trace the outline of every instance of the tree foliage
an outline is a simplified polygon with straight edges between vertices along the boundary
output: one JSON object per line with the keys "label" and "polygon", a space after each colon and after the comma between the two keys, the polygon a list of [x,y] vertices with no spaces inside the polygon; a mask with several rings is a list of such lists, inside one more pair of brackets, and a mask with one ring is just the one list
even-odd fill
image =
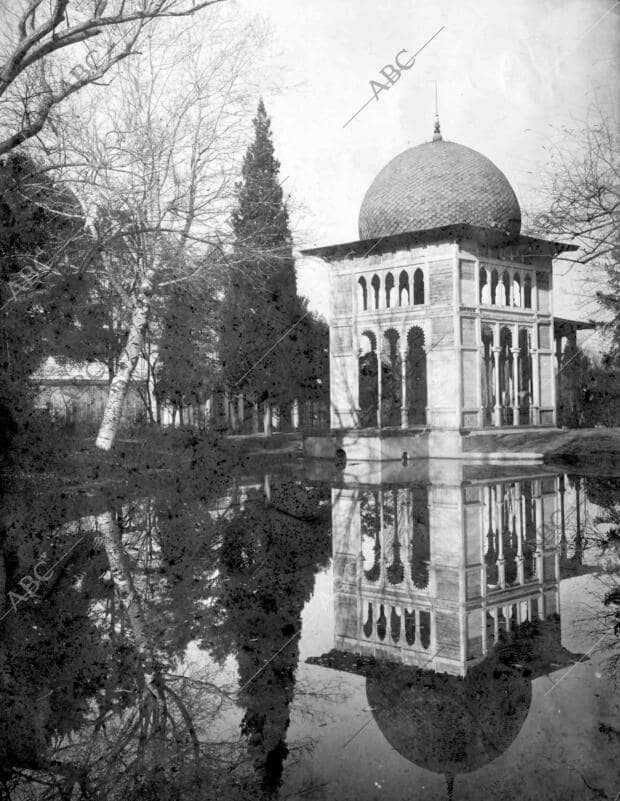
{"label": "tree foliage", "polygon": [[221,352],[225,379],[231,390],[242,391],[256,402],[268,399],[272,402],[286,404],[297,398],[310,396],[325,389],[326,361],[327,328],[310,315],[306,301],[297,295],[296,278],[288,213],[280,181],[280,164],[275,156],[270,120],[261,99],[254,122],[254,139],[246,153],[242,170],[242,179],[237,188],[237,206],[233,214],[235,271],[231,273],[223,306]]}
{"label": "tree foliage", "polygon": [[[73,271],[72,263],[85,245],[84,223],[77,198],[63,188],[58,188],[32,160],[21,154],[11,154],[0,162],[0,341],[2,351],[0,378],[0,418],[5,448],[16,433],[27,425],[32,413],[32,388],[29,377],[46,356],[55,353],[70,356],[77,340],[73,336],[76,326],[76,309],[86,304],[88,290],[81,276]],[[14,274],[38,260],[54,266],[51,279],[43,285],[35,283],[31,294],[11,303],[11,280]]]}
{"label": "tree foliage", "polygon": [[170,403],[175,410],[187,405],[203,406],[208,395],[219,381],[219,365],[217,359],[217,336],[218,302],[214,299],[211,283],[206,276],[199,274],[190,280],[172,284],[162,299],[162,307],[158,315],[160,319],[150,327],[157,327],[156,340],[157,362],[155,373],[155,390],[158,403]]}

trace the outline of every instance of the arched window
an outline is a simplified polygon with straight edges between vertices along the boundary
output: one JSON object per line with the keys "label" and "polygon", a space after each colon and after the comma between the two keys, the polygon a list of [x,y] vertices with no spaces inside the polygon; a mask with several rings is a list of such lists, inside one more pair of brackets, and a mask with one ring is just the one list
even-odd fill
{"label": "arched window", "polygon": [[532,367],[531,344],[530,333],[528,329],[520,328],[518,337],[519,357],[519,383],[518,392],[520,423],[524,424],[530,423],[530,411],[532,400]]}
{"label": "arched window", "polygon": [[401,372],[401,358],[399,348],[399,335],[397,331],[391,328],[384,333],[383,344],[381,352],[381,383],[382,389],[381,412],[381,425],[386,426],[399,426],[401,421],[401,391],[402,387]]}
{"label": "arched window", "polygon": [[398,642],[400,638],[401,628],[401,618],[397,611],[395,607],[392,606],[391,610],[390,621],[390,629],[391,637],[394,643]]}
{"label": "arched window", "polygon": [[414,485],[411,489],[411,502],[412,532],[410,548],[410,564],[411,576],[413,583],[417,589],[424,589],[428,586],[429,578],[430,544],[430,515],[428,505],[428,492],[426,486]]}
{"label": "arched window", "polygon": [[360,277],[358,281],[359,289],[359,308],[365,312],[368,308],[368,300],[367,285],[365,277]]}
{"label": "arched window", "polygon": [[512,355],[513,341],[511,329],[503,326],[500,331],[499,378],[500,396],[499,401],[501,408],[501,425],[513,425],[513,405],[514,395],[516,390],[513,384],[513,353]]}
{"label": "arched window", "polygon": [[381,543],[381,522],[379,500],[379,493],[375,491],[363,491],[360,496],[360,526],[362,537],[361,549],[364,560],[364,576],[368,582],[374,582],[380,577],[382,552]]}
{"label": "arched window", "polygon": [[407,271],[402,271],[399,278],[399,306],[409,305],[410,300],[409,285],[409,277]]}
{"label": "arched window", "polygon": [[425,610],[421,610],[419,615],[420,625],[419,639],[421,644],[424,649],[428,649],[431,641],[431,619],[430,612]]}
{"label": "arched window", "polygon": [[376,350],[376,339],[374,333],[366,330],[361,337],[358,370],[358,393],[360,413],[360,424],[362,428],[377,426],[378,394],[378,362]]}
{"label": "arched window", "polygon": [[374,308],[378,310],[379,306],[380,281],[376,273],[371,280],[371,285],[373,290],[374,302]]}
{"label": "arched window", "polygon": [[500,305],[506,306],[510,306],[510,287],[511,283],[510,279],[510,275],[508,271],[504,271],[502,278],[502,301]]}
{"label": "arched window", "polygon": [[530,274],[526,274],[524,280],[523,303],[524,308],[532,309],[532,286]]}
{"label": "arched window", "polygon": [[385,613],[385,608],[383,604],[380,604],[380,613],[377,619],[376,630],[378,636],[380,640],[384,641],[387,631],[387,621]]}
{"label": "arched window", "polygon": [[483,416],[483,426],[487,426],[492,425],[495,402],[494,381],[493,330],[488,326],[482,326],[482,347],[481,382],[482,412]]}
{"label": "arched window", "polygon": [[424,292],[425,291],[424,284],[424,274],[421,268],[415,269],[413,280],[413,297],[414,305],[420,305],[425,303]]}
{"label": "arched window", "polygon": [[386,275],[385,284],[386,308],[390,308],[394,305],[393,301],[394,297],[394,288],[395,284],[393,275],[391,272]]}
{"label": "arched window", "polygon": [[491,282],[490,301],[494,306],[497,302],[498,275],[497,270],[493,269],[491,275]]}
{"label": "arched window", "polygon": [[488,304],[490,301],[490,288],[488,282],[487,276],[487,272],[485,268],[481,266],[479,274],[479,302],[482,304]]}
{"label": "arched window", "polygon": [[416,638],[415,615],[415,611],[410,612],[406,609],[404,610],[405,626],[405,638],[408,645],[414,645]]}
{"label": "arched window", "polygon": [[425,425],[426,421],[427,390],[426,375],[426,353],[424,347],[424,333],[420,328],[414,327],[409,331],[407,339],[406,384],[406,390],[408,417],[408,425]]}
{"label": "arched window", "polygon": [[513,307],[520,307],[523,305],[522,302],[521,281],[519,273],[515,273],[513,280]]}

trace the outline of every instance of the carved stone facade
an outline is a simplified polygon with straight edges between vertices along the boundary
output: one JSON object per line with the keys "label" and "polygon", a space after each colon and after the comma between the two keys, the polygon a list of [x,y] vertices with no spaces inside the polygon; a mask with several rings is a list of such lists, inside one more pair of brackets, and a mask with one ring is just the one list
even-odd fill
{"label": "carved stone facade", "polygon": [[[556,425],[556,375],[552,297],[553,257],[570,246],[521,235],[519,205],[503,174],[482,156],[460,146],[444,148],[441,137],[405,152],[404,172],[389,172],[398,186],[368,190],[360,216],[360,232],[381,231],[381,237],[304,251],[330,262],[331,288],[330,350],[331,428],[337,431],[392,428],[458,432],[471,429]],[[439,156],[450,160],[443,173],[452,177],[450,187],[437,188],[434,170]],[[403,230],[409,218],[413,226],[429,217],[436,228]],[[494,218],[488,203],[497,195],[497,226],[480,223]],[[427,217],[434,197],[441,199],[441,207]],[[486,170],[487,182],[475,179],[477,169]],[[456,179],[459,174],[471,182],[466,187]],[[373,226],[369,228],[367,207],[372,209]]]}
{"label": "carved stone facade", "polygon": [[335,649],[464,676],[469,668],[489,654],[503,632],[513,625],[559,613],[559,545],[564,532],[560,507],[563,476],[546,473],[509,473],[496,469],[496,479],[465,477],[468,468],[457,461],[434,460],[429,473],[418,481],[371,482],[344,476],[340,486],[332,490],[335,612]]}

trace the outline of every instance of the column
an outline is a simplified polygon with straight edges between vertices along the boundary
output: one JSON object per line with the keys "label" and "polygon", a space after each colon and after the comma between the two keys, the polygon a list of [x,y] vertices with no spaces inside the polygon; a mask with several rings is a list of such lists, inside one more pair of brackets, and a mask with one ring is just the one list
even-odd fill
{"label": "column", "polygon": [[382,428],[382,343],[382,335],[380,332],[377,338],[377,427]]}
{"label": "column", "polygon": [[494,372],[494,388],[495,396],[494,419],[494,425],[498,427],[502,425],[501,414],[500,380],[500,373],[499,369],[500,365],[500,357],[501,349],[498,347],[494,347],[493,350]]}
{"label": "column", "polygon": [[554,406],[556,417],[556,423],[564,424],[565,419],[564,410],[564,400],[560,392],[561,386],[562,348],[562,341],[563,337],[560,335],[554,339],[555,351],[555,363],[554,380],[553,384],[555,395],[554,402]]}
{"label": "column", "polygon": [[505,588],[505,565],[503,545],[503,535],[504,531],[503,520],[503,488],[501,484],[496,484],[496,510],[497,532],[498,554],[498,565],[499,583],[501,588]]}
{"label": "column", "polygon": [[[356,588],[357,624],[357,637],[359,641],[363,638],[364,610],[362,600],[362,581],[364,566],[364,557],[361,548],[357,557]],[[355,513],[359,515],[359,501],[356,505],[356,511]]]}
{"label": "column", "polygon": [[523,500],[521,488],[521,482],[516,482],[515,487],[516,524],[517,544],[517,582],[522,585],[525,581],[524,572],[523,541],[523,510],[522,508]]}
{"label": "column", "polygon": [[535,515],[536,551],[535,553],[537,578],[539,582],[543,582],[543,515],[541,491],[540,481],[536,481],[535,495],[534,497]]}
{"label": "column", "polygon": [[[530,351],[532,359],[532,391],[533,395],[532,404],[532,422],[535,426],[540,424],[540,375],[538,351],[538,347],[532,347]],[[536,326],[533,330],[536,331]]]}
{"label": "column", "polygon": [[384,586],[386,582],[386,571],[387,563],[385,541],[384,516],[384,499],[383,490],[380,489],[377,494],[380,516],[380,546],[381,550],[380,561],[380,585]]}
{"label": "column", "polygon": [[[512,398],[513,420],[513,425],[517,426],[520,424],[519,397],[519,362],[520,352],[518,347],[512,347],[511,352],[513,361],[512,368],[512,373],[513,391]],[[518,343],[518,334],[516,340]],[[513,342],[514,338],[514,332],[513,335]]]}
{"label": "column", "polygon": [[407,395],[406,368],[406,346],[403,342],[401,349],[401,428],[408,428],[408,411],[407,406],[408,402]]}

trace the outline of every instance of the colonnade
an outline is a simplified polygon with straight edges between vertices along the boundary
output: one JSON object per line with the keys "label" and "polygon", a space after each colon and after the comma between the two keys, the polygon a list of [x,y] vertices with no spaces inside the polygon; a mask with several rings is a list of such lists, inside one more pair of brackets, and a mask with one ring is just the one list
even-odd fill
{"label": "colonnade", "polygon": [[391,271],[380,275],[376,273],[369,279],[361,275],[357,280],[358,301],[357,308],[359,312],[417,305],[423,305],[425,301],[425,279],[423,269],[419,267],[414,269],[410,279],[409,272],[405,269],[398,274],[398,283]]}
{"label": "colonnade", "polygon": [[361,492],[360,500],[360,523],[361,537],[359,558],[359,574],[364,582],[375,586],[402,585],[416,591],[426,590],[428,583],[428,562],[430,558],[429,518],[427,490],[424,485]]}
{"label": "colonnade", "polygon": [[539,481],[508,483],[490,484],[484,488],[485,495],[483,524],[486,543],[484,559],[481,565],[482,575],[481,587],[489,590],[505,588],[512,585],[521,585],[533,580],[543,580],[543,503]]}
{"label": "colonnade", "polygon": [[482,325],[481,364],[481,376],[482,424],[496,426],[538,424],[541,403],[540,396],[540,376],[537,356],[538,350],[533,344],[532,339],[535,334],[534,328],[495,324],[486,324]]}
{"label": "colonnade", "polygon": [[536,290],[536,273],[523,272],[512,268],[502,269],[501,276],[497,268],[489,268],[481,266],[479,272],[479,303],[485,305],[492,305],[517,308],[531,309],[535,306]]}
{"label": "colonnade", "polygon": [[361,427],[381,427],[392,426],[404,428],[414,425],[426,425],[427,387],[425,335],[421,327],[413,326],[408,331],[406,340],[392,327],[378,336],[373,331],[363,331],[361,339],[365,341],[359,350],[359,409],[358,414]]}

